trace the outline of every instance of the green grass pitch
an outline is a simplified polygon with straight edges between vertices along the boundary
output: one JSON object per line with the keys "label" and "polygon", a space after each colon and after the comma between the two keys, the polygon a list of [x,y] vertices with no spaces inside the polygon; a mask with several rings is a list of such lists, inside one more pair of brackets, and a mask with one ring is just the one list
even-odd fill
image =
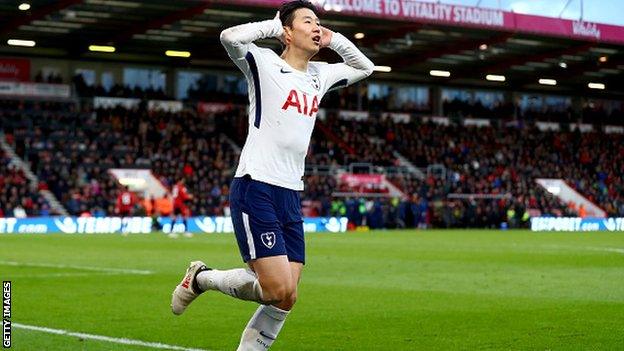
{"label": "green grass pitch", "polygon": [[[299,300],[272,350],[624,350],[624,233],[532,233],[525,231],[382,231],[340,234],[307,234],[307,261],[299,291]],[[191,259],[201,259],[216,269],[242,266],[233,234],[197,235],[192,238],[170,239],[161,234],[145,235],[0,235],[0,279],[12,281],[12,322],[97,335],[211,350],[235,350],[242,329],[257,306],[213,292],[203,295],[181,316],[172,316],[169,305],[171,293]],[[143,350],[147,348],[13,328],[13,350]],[[105,270],[110,268],[146,270],[153,274],[138,275]],[[101,268],[105,271],[80,269],[80,266]]]}

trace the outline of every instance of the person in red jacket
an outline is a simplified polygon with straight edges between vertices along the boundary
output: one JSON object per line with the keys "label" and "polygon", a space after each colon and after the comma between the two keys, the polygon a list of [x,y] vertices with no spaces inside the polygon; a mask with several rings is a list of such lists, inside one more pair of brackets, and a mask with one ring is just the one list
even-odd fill
{"label": "person in red jacket", "polygon": [[189,193],[185,185],[185,179],[181,178],[174,186],[172,189],[173,207],[174,209],[173,214],[173,218],[171,226],[171,234],[175,226],[179,217],[181,216],[184,227],[185,234],[189,236],[187,220],[191,213],[190,209],[187,205],[187,202],[193,199],[193,195]]}
{"label": "person in red jacket", "polygon": [[138,201],[137,195],[129,190],[128,186],[123,186],[123,190],[118,194],[117,198],[116,207],[116,212],[118,216],[125,217],[132,216],[134,211],[134,207]]}

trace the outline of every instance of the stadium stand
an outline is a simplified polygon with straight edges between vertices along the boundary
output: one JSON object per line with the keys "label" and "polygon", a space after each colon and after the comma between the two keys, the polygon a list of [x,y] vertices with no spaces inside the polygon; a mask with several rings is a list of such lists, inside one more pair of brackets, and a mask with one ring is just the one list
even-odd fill
{"label": "stadium stand", "polygon": [[231,147],[220,138],[215,128],[216,116],[200,117],[195,113],[183,113],[179,114],[159,113],[149,114],[145,111],[119,108],[75,110],[72,104],[55,104],[49,111],[42,111],[39,104],[4,104],[1,118],[6,132],[14,136],[14,143],[19,155],[28,161],[42,183],[49,187],[73,215],[88,213],[96,215],[113,214],[118,185],[106,170],[110,168],[151,168],[168,188],[183,176],[189,180],[189,191],[203,195],[195,199],[192,205],[193,212],[208,214],[221,213],[220,205],[222,197],[227,197],[227,184],[231,176],[230,169],[235,164],[234,153],[227,150]]}
{"label": "stadium stand", "polygon": [[[529,210],[556,216],[577,214],[578,210],[561,203],[533,183],[537,177],[560,177],[613,216],[624,214],[623,187],[616,181],[624,160],[623,137],[599,133],[543,132],[529,124],[511,127],[497,126],[484,127],[441,125],[416,119],[409,123],[396,123],[389,119],[345,120],[328,111],[327,117],[316,130],[308,159],[308,168],[324,166],[325,172],[314,172],[306,179],[307,189],[304,195],[305,209],[309,215],[339,215],[341,207],[354,225],[371,224],[377,226],[495,227],[512,217],[511,226],[525,225],[524,213]],[[44,187],[49,187],[71,214],[113,215],[118,185],[106,171],[110,168],[150,168],[168,189],[181,177],[185,177],[190,192],[197,195],[190,205],[194,214],[221,215],[227,211],[228,186],[246,130],[245,108],[241,107],[221,114],[200,114],[188,109],[178,114],[124,108],[104,109],[78,108],[74,103],[3,101],[0,121],[18,154],[28,161]],[[393,151],[398,152],[428,175],[425,179],[403,174],[390,175],[389,179],[408,196],[402,199],[370,198],[362,190],[359,196],[331,196],[348,190],[337,179],[335,169],[343,169],[353,162],[372,164],[376,170],[389,169],[400,164]],[[38,214],[42,205],[36,194],[30,194],[26,213]],[[444,170],[442,175],[426,171],[433,164]],[[592,155],[590,150],[605,150],[601,155]],[[5,203],[15,204],[15,198]]]}

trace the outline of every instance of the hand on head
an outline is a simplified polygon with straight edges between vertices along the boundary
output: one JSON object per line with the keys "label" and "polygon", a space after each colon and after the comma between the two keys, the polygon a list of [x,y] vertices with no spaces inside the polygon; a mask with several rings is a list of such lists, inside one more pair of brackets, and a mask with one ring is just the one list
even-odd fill
{"label": "hand on head", "polygon": [[276,15],[273,20],[277,22],[278,22],[279,26],[281,29],[279,33],[276,37],[281,43],[285,45],[284,31],[284,27],[281,21],[280,17],[280,13],[281,12],[277,11]]}
{"label": "hand on head", "polygon": [[328,47],[331,41],[333,35],[333,31],[332,31],[327,28],[323,26],[320,26],[321,30],[321,40],[320,47],[323,48]]}

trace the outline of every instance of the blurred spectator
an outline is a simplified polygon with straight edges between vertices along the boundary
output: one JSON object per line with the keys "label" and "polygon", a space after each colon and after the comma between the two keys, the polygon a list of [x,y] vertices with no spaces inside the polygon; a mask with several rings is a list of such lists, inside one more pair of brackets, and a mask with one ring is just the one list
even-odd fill
{"label": "blurred spectator", "polygon": [[127,186],[123,186],[117,197],[115,212],[115,214],[124,217],[129,217],[134,215],[135,206],[139,203],[138,198],[136,194],[130,191]]}

